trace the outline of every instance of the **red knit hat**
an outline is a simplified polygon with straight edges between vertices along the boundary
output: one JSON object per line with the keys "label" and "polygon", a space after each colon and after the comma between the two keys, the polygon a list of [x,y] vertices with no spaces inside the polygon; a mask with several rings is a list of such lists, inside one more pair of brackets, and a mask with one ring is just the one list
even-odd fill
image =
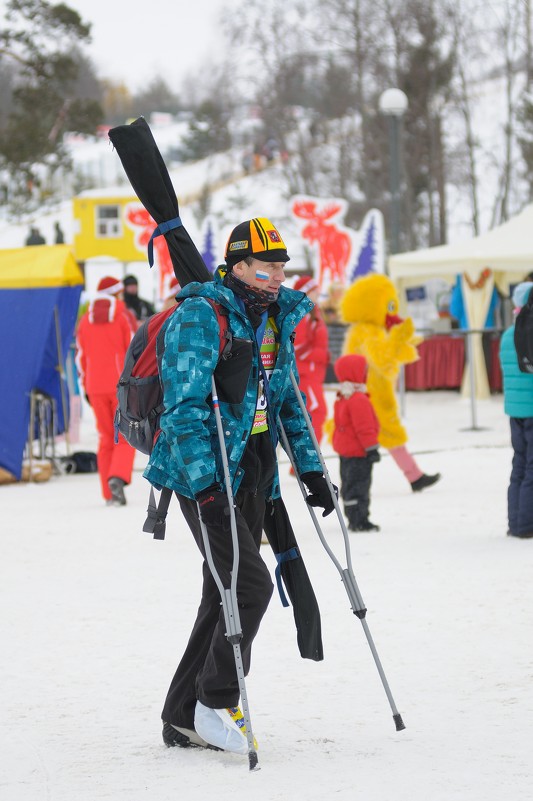
{"label": "red knit hat", "polygon": [[106,276],[100,280],[97,287],[97,291],[104,294],[111,295],[116,295],[124,289],[124,284],[118,279],[110,276]]}
{"label": "red knit hat", "polygon": [[296,290],[304,292],[306,294],[316,289],[319,289],[319,285],[313,276],[305,275],[298,278],[295,282],[293,288]]}

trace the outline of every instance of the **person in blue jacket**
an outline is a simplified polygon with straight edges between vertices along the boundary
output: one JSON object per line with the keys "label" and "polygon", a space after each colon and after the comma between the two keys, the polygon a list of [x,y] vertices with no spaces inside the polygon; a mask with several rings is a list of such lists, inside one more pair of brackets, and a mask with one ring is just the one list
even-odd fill
{"label": "person in blue jacket", "polygon": [[[334,510],[333,500],[290,378],[291,370],[297,377],[292,334],[299,321],[313,308],[305,293],[282,287],[289,255],[279,232],[267,218],[254,218],[234,227],[226,246],[224,266],[218,269],[212,282],[187,284],[177,297],[185,299],[165,324],[160,371],[163,385],[165,409],[160,420],[161,430],[144,475],[156,488],[169,487],[177,493],[182,513],[204,558],[199,512],[207,530],[214,561],[223,580],[228,578],[233,558],[228,499],[225,489],[223,466],[211,396],[212,376],[216,381],[235,510],[240,555],[237,594],[242,631],[241,650],[245,676],[249,670],[251,646],[271,597],[273,587],[269,571],[259,552],[267,499],[280,497],[276,450],[279,434],[277,420],[281,421],[292,450],[299,474],[309,490],[308,504],[324,508],[324,516]],[[162,713],[164,742],[169,746],[209,745],[247,754],[239,704],[239,690],[233,650],[227,641],[219,591],[204,560],[202,598],[191,636],[170,686]],[[230,359],[219,359],[219,325],[209,298],[224,307],[233,339]]]}
{"label": "person in blue jacket", "polygon": [[[533,374],[520,372],[514,341],[514,323],[502,335],[500,346],[500,359],[503,376],[504,410],[510,419],[511,439],[513,450],[512,467],[508,492],[508,534],[520,538],[533,538]],[[517,284],[512,294],[515,316],[526,302],[533,287],[533,282],[529,281]]]}

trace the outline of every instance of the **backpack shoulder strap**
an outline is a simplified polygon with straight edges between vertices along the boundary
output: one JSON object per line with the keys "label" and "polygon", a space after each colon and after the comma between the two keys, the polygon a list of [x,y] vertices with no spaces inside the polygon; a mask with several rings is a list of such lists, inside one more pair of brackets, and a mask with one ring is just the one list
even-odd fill
{"label": "backpack shoulder strap", "polygon": [[228,358],[232,347],[233,335],[229,325],[228,316],[228,310],[221,304],[209,298],[205,298],[211,305],[216,315],[219,328],[220,337],[219,352],[219,359],[224,359]]}
{"label": "backpack shoulder strap", "polygon": [[[233,338],[232,332],[229,326],[228,317],[228,310],[223,305],[208,297],[202,298],[207,301],[212,307],[217,319],[220,335],[219,354],[219,358],[227,358],[231,350]],[[170,308],[172,313],[188,298],[182,298],[177,300],[175,307]]]}
{"label": "backpack shoulder strap", "polygon": [[166,517],[172,494],[172,489],[163,486],[158,504],[156,505],[153,487],[150,490],[149,502],[147,510],[147,517],[143,526],[143,532],[152,533],[154,539],[165,540]]}

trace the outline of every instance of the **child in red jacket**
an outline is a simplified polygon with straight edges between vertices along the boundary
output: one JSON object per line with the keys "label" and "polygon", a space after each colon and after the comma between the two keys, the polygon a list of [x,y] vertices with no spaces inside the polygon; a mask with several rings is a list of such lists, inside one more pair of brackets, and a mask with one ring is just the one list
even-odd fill
{"label": "child in red jacket", "polygon": [[367,363],[365,357],[358,355],[344,355],[335,362],[334,369],[340,385],[334,407],[334,422],[333,447],[340,457],[341,495],[350,531],[379,531],[379,527],[369,520],[370,492],[372,472],[372,465],[380,460],[378,445],[379,424],[366,389]]}

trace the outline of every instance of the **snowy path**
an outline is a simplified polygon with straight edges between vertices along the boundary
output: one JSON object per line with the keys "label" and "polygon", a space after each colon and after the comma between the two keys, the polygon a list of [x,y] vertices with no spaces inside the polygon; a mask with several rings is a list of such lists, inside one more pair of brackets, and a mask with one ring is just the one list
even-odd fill
{"label": "snowy path", "polygon": [[[533,796],[533,542],[506,538],[505,499],[510,462],[507,426],[500,396],[478,404],[480,432],[461,431],[469,425],[469,405],[453,392],[408,395],[406,425],[423,469],[444,474],[440,485],[414,496],[387,454],[376,468],[371,517],[383,527],[381,533],[352,535],[351,546],[356,578],[368,609],[367,620],[406,730],[398,734],[359,620],[353,616],[337,572],[317,538],[294,481],[282,467],[285,495],[321,608],[325,661],[317,664],[299,658],[291,610],[283,609],[275,594],[256,642],[248,690],[262,771],[248,774],[246,759],[228,754],[164,748],[159,718],[163,697],[190,629],[198,601],[200,560],[175,505],[171,510],[166,542],[153,542],[141,529],[148,495],[139,460],[126,509],[106,508],[100,503],[95,475],[56,477],[46,484],[1,486],[3,554],[0,581],[3,676],[0,685],[0,799],[7,801],[158,801],[168,799],[232,801],[246,796],[258,801],[345,799],[373,801],[525,801]],[[330,516],[322,528],[342,562],[342,535]],[[85,420],[83,447],[95,445],[91,419]],[[338,475],[336,458],[327,459],[333,478]],[[273,568],[273,558],[267,547],[264,555]]]}

